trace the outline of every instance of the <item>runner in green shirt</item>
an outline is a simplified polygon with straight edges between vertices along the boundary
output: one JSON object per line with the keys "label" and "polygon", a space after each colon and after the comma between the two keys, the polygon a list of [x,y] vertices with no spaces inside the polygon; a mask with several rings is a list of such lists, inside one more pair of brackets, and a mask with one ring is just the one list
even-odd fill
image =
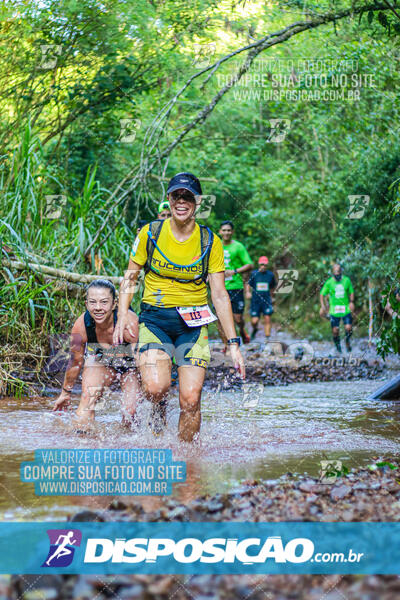
{"label": "runner in green shirt", "polygon": [[[337,263],[332,266],[332,276],[324,284],[321,290],[320,297],[321,308],[319,314],[323,317],[327,315],[329,309],[329,314],[332,330],[333,340],[338,352],[341,353],[340,335],[339,333],[340,319],[343,319],[343,323],[345,328],[345,340],[347,352],[351,352],[350,338],[352,334],[352,313],[354,310],[354,290],[351,282],[349,278],[342,275],[342,267]],[[326,304],[325,297],[329,295],[329,307]]]}
{"label": "runner in green shirt", "polygon": [[158,206],[158,210],[157,219],[164,220],[165,220],[171,217],[171,212],[168,200],[161,201]]}
{"label": "runner in green shirt", "polygon": [[[251,258],[244,245],[237,241],[232,239],[234,230],[233,222],[229,221],[225,221],[221,223],[219,234],[222,239],[225,265],[225,286],[228,292],[231,302],[234,320],[238,327],[244,343],[250,343],[250,337],[245,330],[243,316],[245,303],[243,290],[244,286],[243,282],[242,275],[252,270],[253,267]],[[225,342],[223,334],[222,338]]]}

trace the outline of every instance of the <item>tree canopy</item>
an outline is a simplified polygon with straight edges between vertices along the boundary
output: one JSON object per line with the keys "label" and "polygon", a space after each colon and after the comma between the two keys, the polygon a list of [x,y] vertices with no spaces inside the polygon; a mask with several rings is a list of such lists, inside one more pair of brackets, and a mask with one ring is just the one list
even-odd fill
{"label": "tree canopy", "polygon": [[267,254],[275,268],[298,271],[293,293],[281,297],[282,308],[291,308],[286,322],[299,325],[315,314],[318,293],[333,261],[340,261],[354,281],[361,326],[367,324],[367,279],[371,281],[375,306],[381,305],[381,293],[394,287],[398,277],[399,163],[399,62],[400,6],[393,2],[324,1],[312,4],[298,0],[285,1],[145,0],[114,2],[107,0],[44,0],[39,3],[20,0],[1,4],[0,79],[0,118],[2,207],[0,225],[4,256],[85,273],[122,275],[139,219],[154,218],[157,203],[165,197],[165,182],[177,171],[193,171],[203,182],[204,194],[216,198],[206,222],[216,230],[221,220],[229,217],[235,224],[235,236],[246,244],[255,262],[260,254]]}

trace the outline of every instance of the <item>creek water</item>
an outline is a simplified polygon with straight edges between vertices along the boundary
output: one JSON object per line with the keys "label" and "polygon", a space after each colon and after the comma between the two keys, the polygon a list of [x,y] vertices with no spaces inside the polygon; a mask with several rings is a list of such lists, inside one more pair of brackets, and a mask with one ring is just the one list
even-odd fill
{"label": "creek water", "polygon": [[[41,448],[172,448],[174,460],[185,460],[187,464],[187,482],[174,485],[173,497],[185,503],[202,494],[224,492],[246,478],[273,479],[288,471],[318,476],[321,459],[337,459],[348,467],[368,464],[375,457],[399,453],[400,402],[367,401],[368,395],[385,381],[391,379],[392,374],[379,381],[323,382],[261,388],[255,385],[245,399],[242,391],[204,391],[202,399],[202,428],[199,440],[193,444],[180,444],[176,436],[179,413],[176,387],[170,394],[168,405],[168,424],[162,436],[155,438],[148,427],[149,403],[144,401],[139,406],[140,427],[135,432],[122,427],[119,392],[111,392],[104,409],[97,412],[95,431],[88,435],[77,434],[72,424],[72,412],[51,413],[54,397],[0,398],[1,435],[0,440],[0,520],[57,520],[83,509],[100,510],[108,506],[113,497],[89,497],[35,496],[33,484],[20,482],[20,462],[33,459],[33,450]],[[123,502],[141,502],[146,510],[157,508],[163,500],[156,497],[124,496]],[[79,401],[75,395],[74,405]]]}

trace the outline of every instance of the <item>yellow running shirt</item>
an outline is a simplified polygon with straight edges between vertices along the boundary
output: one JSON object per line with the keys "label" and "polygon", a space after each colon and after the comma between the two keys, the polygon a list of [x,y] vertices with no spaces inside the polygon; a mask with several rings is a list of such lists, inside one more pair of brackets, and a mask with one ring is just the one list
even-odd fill
{"label": "yellow running shirt", "polygon": [[[192,283],[182,283],[175,280],[162,277],[151,271],[145,275],[145,287],[142,301],[149,304],[167,308],[181,306],[203,305],[207,303],[207,288],[204,282],[200,284]],[[158,246],[167,257],[176,264],[183,265],[191,264],[201,256],[201,247],[200,228],[197,223],[193,232],[185,242],[178,242],[171,231],[170,219],[166,219],[163,225],[157,242]],[[152,259],[152,267],[158,270],[160,274],[181,279],[192,279],[203,271],[201,261],[191,269],[177,267],[165,260],[155,247]],[[149,223],[141,229],[133,245],[130,257],[136,263],[142,266],[146,264]],[[209,273],[224,272],[225,268],[222,244],[220,239],[215,235],[210,253],[208,271]]]}

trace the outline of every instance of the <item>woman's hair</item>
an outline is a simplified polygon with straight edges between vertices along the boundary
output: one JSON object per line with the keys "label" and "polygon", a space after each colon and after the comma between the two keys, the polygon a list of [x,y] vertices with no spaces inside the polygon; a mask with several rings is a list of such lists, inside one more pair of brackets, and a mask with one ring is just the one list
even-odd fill
{"label": "woman's hair", "polygon": [[113,300],[115,300],[116,296],[116,289],[114,285],[108,280],[104,279],[99,279],[92,281],[86,288],[86,299],[88,294],[89,289],[94,288],[105,288],[109,290],[110,290]]}

